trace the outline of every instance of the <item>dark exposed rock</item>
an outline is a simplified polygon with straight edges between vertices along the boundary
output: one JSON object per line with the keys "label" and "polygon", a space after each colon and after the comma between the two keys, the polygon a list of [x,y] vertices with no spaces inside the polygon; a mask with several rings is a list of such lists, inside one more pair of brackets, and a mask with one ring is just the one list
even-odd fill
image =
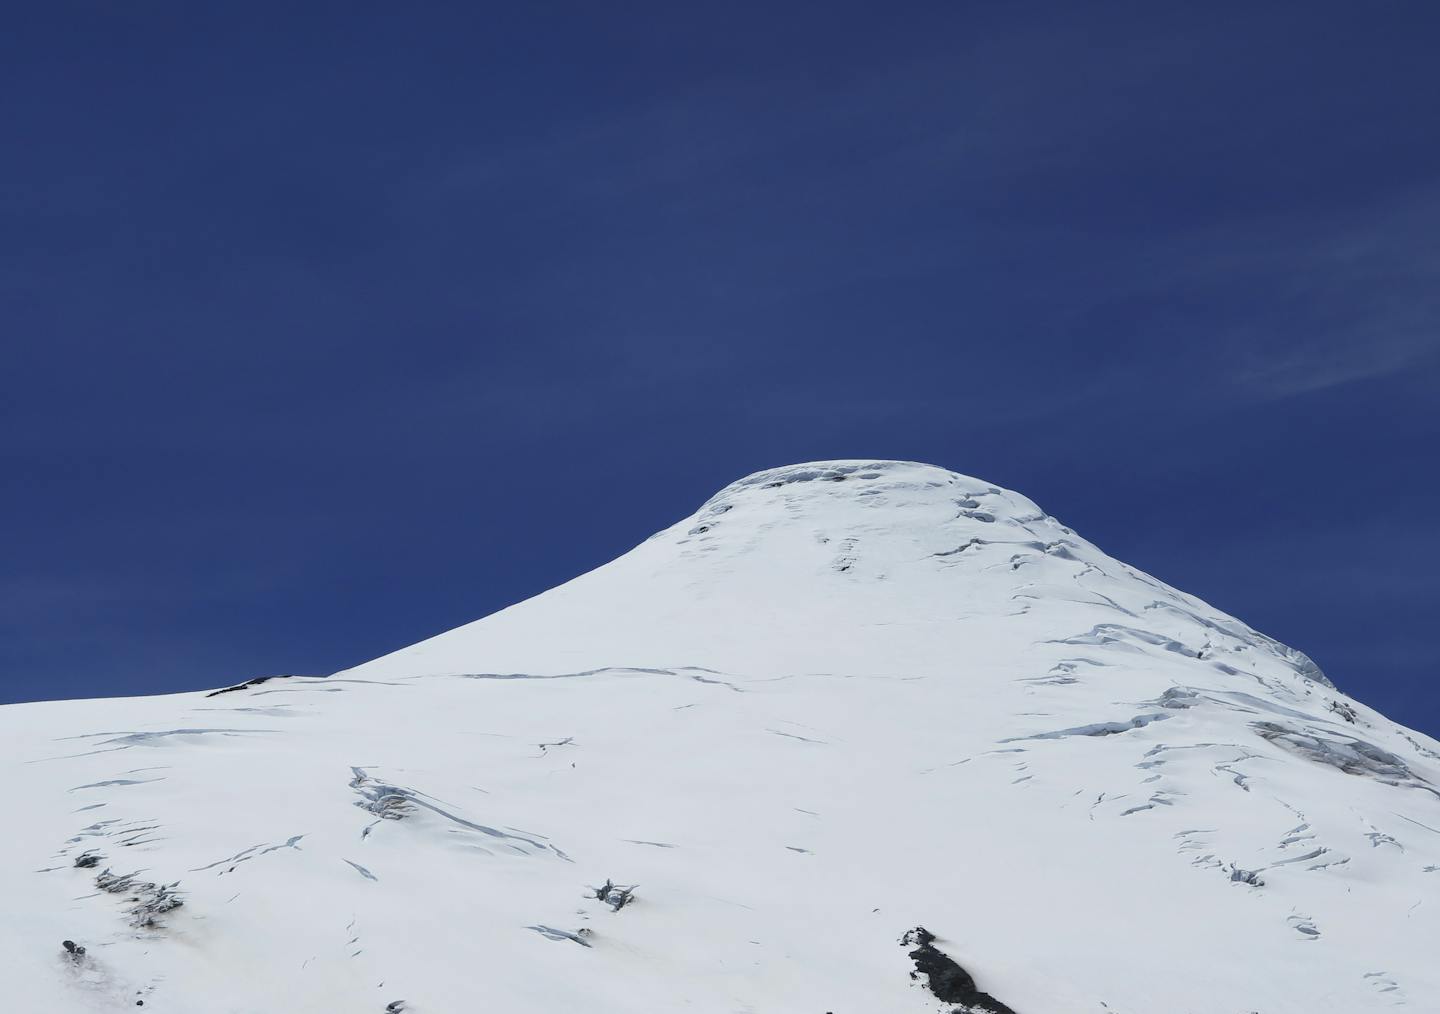
{"label": "dark exposed rock", "polygon": [[108,868],[96,875],[95,884],[99,890],[114,894],[130,894],[128,901],[132,904],[129,909],[132,925],[143,928],[157,926],[157,917],[182,906],[184,902],[178,891],[178,882],[163,885],[136,879],[136,874],[115,875]]}
{"label": "dark exposed rock", "polygon": [[113,874],[108,868],[96,875],[95,884],[100,890],[110,893],[123,893],[135,883],[134,874],[124,875]]}
{"label": "dark exposed rock", "polygon": [[1329,702],[1329,710],[1337,715],[1349,723],[1353,724],[1357,722],[1358,715],[1354,707],[1343,702],[1333,700]]}
{"label": "dark exposed rock", "polygon": [[607,878],[605,884],[598,888],[592,888],[595,898],[610,906],[612,910],[617,912],[634,900],[634,892],[636,885],[617,885]]}
{"label": "dark exposed rock", "polygon": [[288,678],[288,676],[267,675],[253,678],[244,682],[212,691],[206,694],[207,698],[238,691],[260,685],[270,680],[280,678]]}
{"label": "dark exposed rock", "polygon": [[182,906],[184,901],[176,892],[177,884],[154,886],[140,899],[131,911],[133,925],[140,927],[151,927],[157,924],[156,917]]}
{"label": "dark exposed rock", "polygon": [[972,976],[956,962],[934,946],[935,936],[923,927],[916,927],[905,934],[901,941],[903,945],[915,948],[908,953],[916,966],[911,978],[925,974],[929,990],[942,1002],[959,1005],[975,1014],[1016,1014],[1012,1009],[986,993],[979,991]]}

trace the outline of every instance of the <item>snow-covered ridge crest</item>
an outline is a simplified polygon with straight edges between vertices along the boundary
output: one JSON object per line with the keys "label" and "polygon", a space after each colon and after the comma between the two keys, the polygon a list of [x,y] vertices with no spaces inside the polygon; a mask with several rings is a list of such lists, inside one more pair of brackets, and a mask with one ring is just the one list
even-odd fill
{"label": "snow-covered ridge crest", "polygon": [[907,461],[859,459],[811,462],[762,470],[727,485],[702,505],[696,516],[717,513],[735,505],[744,494],[784,489],[785,494],[819,497],[826,495],[825,483],[860,482],[862,489],[829,490],[834,495],[882,496],[888,493],[906,493],[923,497],[927,493],[937,501],[964,499],[978,495],[997,497],[1019,517],[1043,517],[1043,512],[1025,497],[975,478],[928,464]]}
{"label": "snow-covered ridge crest", "polygon": [[1440,745],[1335,690],[1303,655],[1103,552],[1020,494],[920,463],[855,460],[775,468],[730,484],[693,513],[609,564],[508,609],[334,676],[254,678],[209,694],[0,707],[0,760],[14,789],[0,846],[8,1000],[15,1009],[74,1014],[134,1007],[176,1014],[507,1011],[945,1013],[1326,1014],[1433,1008],[1440,982],[1431,951],[1440,931]]}

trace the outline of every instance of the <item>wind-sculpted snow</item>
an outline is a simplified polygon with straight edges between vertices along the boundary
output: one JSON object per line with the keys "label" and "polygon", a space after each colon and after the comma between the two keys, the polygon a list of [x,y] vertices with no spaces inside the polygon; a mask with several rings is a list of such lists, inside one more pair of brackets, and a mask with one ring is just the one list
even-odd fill
{"label": "wind-sculpted snow", "polygon": [[1036,1014],[1315,1014],[1437,1009],[1440,897],[1440,746],[1337,691],[1306,656],[1106,555],[1024,497],[968,477],[913,463],[850,461],[779,468],[744,478],[620,559],[539,597],[333,677],[257,677],[211,693],[0,708],[0,756],[10,788],[0,858],[7,1009],[63,1014],[136,1008],[180,1014],[385,1012],[919,1014],[966,1009]]}
{"label": "wind-sculpted snow", "polygon": [[[523,855],[547,853],[561,859],[568,859],[559,849],[532,836],[504,831],[472,822],[449,811],[415,790],[376,782],[360,767],[351,767],[354,775],[349,784],[362,798],[357,804],[382,820],[400,820],[422,810],[437,815],[455,826],[448,830],[465,829],[492,840],[489,844]],[[379,821],[366,825],[361,834],[365,839]]]}
{"label": "wind-sculpted snow", "polygon": [[1332,766],[1348,774],[1369,776],[1391,785],[1408,785],[1430,792],[1440,798],[1440,790],[1413,775],[1405,761],[1398,756],[1363,740],[1347,736],[1321,736],[1305,730],[1291,728],[1276,722],[1257,722],[1252,726],[1262,738],[1313,761]]}

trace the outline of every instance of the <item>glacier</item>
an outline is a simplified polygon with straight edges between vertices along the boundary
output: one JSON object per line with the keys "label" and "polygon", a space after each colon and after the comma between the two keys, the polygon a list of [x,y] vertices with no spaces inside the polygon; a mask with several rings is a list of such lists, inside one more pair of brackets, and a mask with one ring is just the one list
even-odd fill
{"label": "glacier", "polygon": [[725,487],[694,513],[607,565],[493,615],[329,677],[273,676],[210,692],[0,707],[0,757],[8,788],[0,850],[6,1009],[60,1014],[131,1009],[187,1014],[283,1012],[748,1012],[752,1014],[1072,1014],[1270,1014],[1440,1009],[1440,744],[1347,696],[1304,654],[1106,554],[1021,495],[932,465],[856,459],[767,469]]}

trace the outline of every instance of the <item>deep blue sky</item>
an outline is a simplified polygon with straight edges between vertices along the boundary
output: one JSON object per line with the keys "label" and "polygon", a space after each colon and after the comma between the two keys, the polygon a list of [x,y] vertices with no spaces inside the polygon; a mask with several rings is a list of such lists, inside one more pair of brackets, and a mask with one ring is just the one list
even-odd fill
{"label": "deep blue sky", "polygon": [[928,460],[1018,489],[1107,550],[1311,653],[1344,688],[1411,725],[1440,734],[1435,634],[1440,562],[1440,67],[1440,6],[1422,3],[918,3],[914,4],[39,4],[9,9],[0,43],[0,524],[0,701],[212,687],[267,672],[331,672],[489,612],[611,559],[745,472],[800,459],[872,456]]}

